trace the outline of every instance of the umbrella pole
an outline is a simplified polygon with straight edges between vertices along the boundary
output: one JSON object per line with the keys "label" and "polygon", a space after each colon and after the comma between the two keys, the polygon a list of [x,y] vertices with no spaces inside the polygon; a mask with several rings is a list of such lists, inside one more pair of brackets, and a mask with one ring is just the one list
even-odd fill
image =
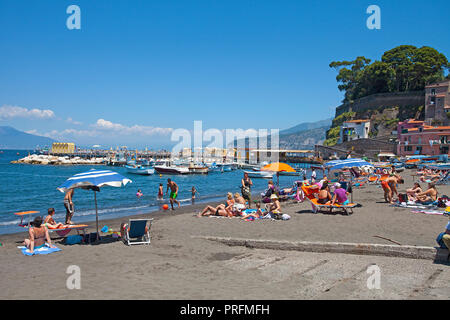
{"label": "umbrella pole", "polygon": [[96,191],[94,190],[95,207],[96,213],[96,241],[100,240],[99,239],[98,221],[98,213],[97,204]]}

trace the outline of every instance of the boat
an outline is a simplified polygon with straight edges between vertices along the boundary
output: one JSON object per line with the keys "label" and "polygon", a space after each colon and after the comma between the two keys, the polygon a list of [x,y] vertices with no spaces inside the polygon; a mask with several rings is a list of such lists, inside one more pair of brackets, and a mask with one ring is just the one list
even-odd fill
{"label": "boat", "polygon": [[190,172],[189,168],[188,167],[178,166],[173,165],[170,161],[164,161],[160,162],[157,162],[154,167],[154,169],[157,173],[162,174],[177,174],[175,175],[182,174],[189,174]]}
{"label": "boat", "polygon": [[206,166],[202,165],[197,165],[192,162],[191,161],[188,168],[191,174],[208,174],[209,170],[210,169]]}
{"label": "boat", "polygon": [[137,165],[133,166],[131,165],[127,165],[125,166],[128,173],[136,174],[141,175],[150,175],[154,174],[155,170],[151,168],[143,166]]}
{"label": "boat", "polygon": [[268,171],[244,171],[244,173],[247,173],[250,178],[257,178],[272,179],[274,174],[274,172]]}

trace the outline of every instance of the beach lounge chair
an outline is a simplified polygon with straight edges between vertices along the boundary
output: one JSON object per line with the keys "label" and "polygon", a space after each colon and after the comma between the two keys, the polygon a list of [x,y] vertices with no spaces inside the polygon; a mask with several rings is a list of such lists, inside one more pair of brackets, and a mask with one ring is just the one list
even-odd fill
{"label": "beach lounge chair", "polygon": [[445,185],[449,184],[449,175],[450,171],[448,171],[437,181],[436,182],[437,185]]}
{"label": "beach lounge chair", "polygon": [[315,212],[317,212],[324,208],[329,210],[327,211],[332,214],[333,209],[337,209],[342,210],[345,214],[350,215],[348,214],[353,214],[353,209],[358,204],[350,203],[346,205],[334,204],[335,205],[327,204],[322,204],[318,203],[318,199],[313,195],[318,192],[318,189],[313,189],[310,187],[306,186],[302,186],[301,188],[305,195],[307,200],[312,204],[313,210]]}
{"label": "beach lounge chair", "polygon": [[[151,240],[150,239],[150,235],[151,223],[154,219],[130,219],[128,227],[124,237],[124,241],[129,245],[138,244],[150,244]],[[136,240],[130,240],[134,238]]]}

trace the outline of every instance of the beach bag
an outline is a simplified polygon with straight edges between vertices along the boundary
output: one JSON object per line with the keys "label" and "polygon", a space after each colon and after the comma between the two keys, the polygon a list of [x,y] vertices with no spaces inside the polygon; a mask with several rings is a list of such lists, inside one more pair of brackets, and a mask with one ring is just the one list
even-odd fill
{"label": "beach bag", "polygon": [[441,208],[445,208],[447,207],[447,203],[448,199],[447,196],[443,196],[445,197],[438,198],[437,202],[437,206]]}
{"label": "beach bag", "polygon": [[65,244],[68,245],[72,245],[81,243],[83,239],[83,237],[79,235],[71,235],[65,238]]}
{"label": "beach bag", "polygon": [[400,203],[407,202],[408,202],[407,195],[403,193],[399,193],[401,194],[398,194],[398,200]]}
{"label": "beach bag", "polygon": [[440,247],[440,248],[444,249],[448,249],[445,244],[443,240],[443,236],[447,233],[443,232],[439,234],[436,240],[436,241]]}
{"label": "beach bag", "polygon": [[250,188],[248,187],[241,186],[241,192],[243,197],[248,199],[249,197],[250,199]]}

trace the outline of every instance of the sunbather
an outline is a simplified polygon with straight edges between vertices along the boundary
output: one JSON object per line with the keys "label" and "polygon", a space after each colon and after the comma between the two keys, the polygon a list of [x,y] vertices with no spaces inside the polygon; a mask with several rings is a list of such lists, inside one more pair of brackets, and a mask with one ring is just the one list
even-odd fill
{"label": "sunbather", "polygon": [[263,213],[260,206],[260,202],[256,203],[256,209],[257,209],[255,213],[253,213],[247,214],[242,216],[241,219],[248,219],[253,217],[254,219],[258,219],[262,217],[263,215]]}
{"label": "sunbather", "polygon": [[335,186],[334,195],[332,199],[331,205],[334,205],[335,203],[343,205],[347,205],[349,202],[348,197],[347,197],[349,193],[344,189],[342,188],[340,183],[335,183]]}
{"label": "sunbather", "polygon": [[437,198],[438,192],[434,183],[429,183],[428,185],[428,189],[424,192],[419,193],[416,195],[417,201],[421,202],[423,204],[431,203],[437,200]]}
{"label": "sunbather", "polygon": [[421,193],[422,191],[420,184],[417,182],[415,182],[413,187],[409,189],[406,190],[407,196],[409,201],[416,201],[417,199],[417,194]]}
{"label": "sunbather", "polygon": [[48,229],[57,229],[70,227],[70,225],[66,225],[62,223],[56,223],[53,217],[55,213],[55,209],[53,208],[49,208],[48,210],[48,214],[44,220],[43,223]]}
{"label": "sunbather", "polygon": [[226,204],[219,204],[218,206],[214,207],[209,205],[204,208],[198,215],[198,217],[205,216],[215,215],[216,216],[225,216],[229,217],[233,216],[232,208],[234,203],[234,201],[231,193],[227,193],[227,199],[225,203]]}
{"label": "sunbather", "polygon": [[24,240],[24,244],[28,250],[29,249],[32,254],[35,250],[45,246],[46,241],[51,248],[56,248],[51,244],[51,240],[46,226],[42,225],[43,221],[42,217],[38,216],[31,223],[32,227],[29,228],[29,238]]}
{"label": "sunbather", "polygon": [[271,197],[272,202],[269,204],[268,205],[268,210],[271,217],[273,217],[276,215],[281,215],[281,205],[279,201],[278,196],[275,194],[274,193]]}
{"label": "sunbather", "polygon": [[329,193],[328,183],[326,180],[322,185],[318,194],[318,203],[321,204],[325,204],[329,202],[332,198],[330,192]]}

